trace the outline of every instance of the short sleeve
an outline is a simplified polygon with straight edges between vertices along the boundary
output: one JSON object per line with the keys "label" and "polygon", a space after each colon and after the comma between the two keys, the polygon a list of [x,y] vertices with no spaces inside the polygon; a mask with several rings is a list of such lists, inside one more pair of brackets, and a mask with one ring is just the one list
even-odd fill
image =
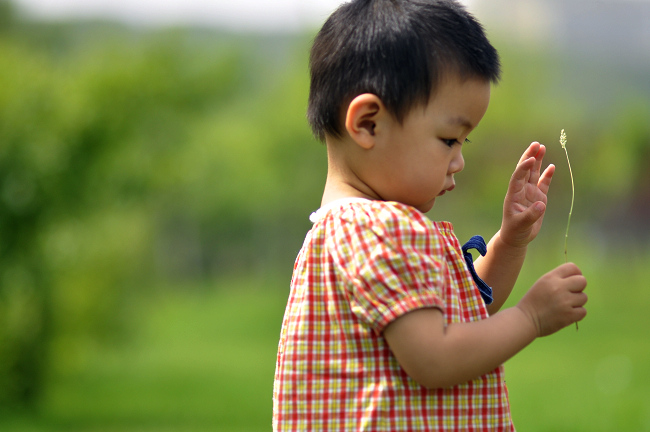
{"label": "short sleeve", "polygon": [[411,311],[422,308],[435,307],[444,311],[444,298],[445,268],[440,234],[423,214],[412,208],[397,204],[379,203],[372,206],[355,207],[343,212],[338,219],[339,225],[333,238],[332,250],[352,311],[358,319],[368,324],[377,334],[381,333],[390,322]]}

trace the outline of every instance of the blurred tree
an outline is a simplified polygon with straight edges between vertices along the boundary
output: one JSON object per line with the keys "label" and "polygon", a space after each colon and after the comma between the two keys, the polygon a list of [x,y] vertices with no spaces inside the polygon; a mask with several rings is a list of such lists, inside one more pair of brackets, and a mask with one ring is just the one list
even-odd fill
{"label": "blurred tree", "polygon": [[[48,353],[55,356],[56,364],[74,364],[78,354],[74,341],[90,336],[110,335],[119,318],[124,297],[137,283],[152,277],[152,244],[156,231],[156,209],[162,195],[153,178],[164,175],[167,164],[181,154],[193,117],[222,106],[238,91],[242,78],[240,57],[225,44],[210,46],[213,56],[203,56],[208,50],[181,32],[162,33],[140,38],[135,34],[129,38],[134,44],[123,44],[121,37],[101,39],[86,47],[81,37],[61,52],[35,43],[25,44],[16,35],[0,39],[0,85],[4,88],[0,95],[0,406],[33,403],[48,364]],[[76,28],[58,27],[64,34]],[[34,32],[42,29],[34,23]]]}
{"label": "blurred tree", "polygon": [[0,34],[5,32],[9,30],[14,23],[15,17],[15,10],[13,5],[10,1],[6,0],[0,0]]}
{"label": "blurred tree", "polygon": [[[41,191],[36,163],[29,155],[29,147],[22,145],[22,137],[28,128],[38,123],[31,123],[31,107],[36,107],[43,82],[33,73],[42,67],[34,58],[25,58],[10,44],[0,39],[0,56],[3,60],[3,65],[0,69],[0,85],[4,88],[0,98],[0,406],[31,401],[36,394],[41,382],[46,349],[46,331],[48,318],[47,297],[49,293],[46,265],[38,247],[38,234],[43,225],[44,206],[40,198]],[[32,91],[23,92],[28,81]],[[3,11],[10,7],[5,2]]]}

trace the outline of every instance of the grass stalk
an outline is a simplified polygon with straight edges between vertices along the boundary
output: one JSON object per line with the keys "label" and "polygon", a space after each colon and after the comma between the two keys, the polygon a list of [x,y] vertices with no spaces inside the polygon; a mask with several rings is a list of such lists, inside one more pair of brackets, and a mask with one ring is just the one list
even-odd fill
{"label": "grass stalk", "polygon": [[[569,262],[568,261],[568,236],[572,213],[574,204],[575,192],[574,181],[570,162],[568,152],[566,147],[567,141],[566,134],[564,129],[562,128],[560,138],[560,143],[565,152],[570,174],[572,190],[571,204],[569,212],[565,236],[565,243],[564,247],[565,263]],[[578,324],[576,321],[576,330],[578,330]]]}

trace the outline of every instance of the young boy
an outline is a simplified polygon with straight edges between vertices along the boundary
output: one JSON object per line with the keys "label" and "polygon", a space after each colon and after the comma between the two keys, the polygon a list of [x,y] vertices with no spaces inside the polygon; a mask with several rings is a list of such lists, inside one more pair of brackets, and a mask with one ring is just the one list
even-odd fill
{"label": "young boy", "polygon": [[[512,290],[525,257],[527,246],[540,231],[554,166],[541,170],[545,147],[533,142],[521,157],[508,186],[500,231],[492,238],[475,268],[463,253],[449,222],[433,222],[425,216],[437,198],[454,189],[454,175],[463,169],[462,144],[487,111],[491,84],[499,80],[499,59],[478,22],[453,0],[354,0],[335,11],[317,35],[311,53],[311,84],[308,117],[315,135],[327,143],[328,173],[321,208],[311,216],[313,225],[296,260],[279,346],[274,389],[274,431],[338,431],[513,430],[502,364],[534,340],[585,318],[586,280],[574,264],[561,265],[539,279],[515,307],[499,311]],[[482,249],[481,239],[472,246]]]}

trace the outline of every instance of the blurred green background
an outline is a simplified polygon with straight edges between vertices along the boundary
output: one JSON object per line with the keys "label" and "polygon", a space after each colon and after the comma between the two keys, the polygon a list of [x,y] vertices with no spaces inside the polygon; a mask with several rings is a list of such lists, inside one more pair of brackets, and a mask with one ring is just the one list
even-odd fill
{"label": "blurred green background", "polygon": [[[23,17],[12,3],[0,0],[0,431],[270,431],[275,355],[293,261],[309,225],[308,214],[318,207],[326,170],[326,149],[311,137],[305,118],[308,84],[307,55],[315,31],[262,33],[229,32],[210,27],[137,27],[106,21],[39,21]],[[521,431],[650,431],[649,265],[650,173],[650,55],[640,38],[619,36],[649,10],[644,6],[614,29],[603,25],[603,16],[612,17],[606,3],[619,12],[631,2],[599,2],[601,9],[587,8],[578,20],[567,7],[561,27],[544,26],[526,27],[526,16],[485,15],[489,35],[503,57],[504,81],[494,89],[490,109],[465,150],[466,169],[457,179],[458,189],[435,205],[431,218],[452,220],[461,242],[478,233],[488,237],[499,228],[502,200],[510,174],[526,145],[535,139],[549,146],[547,161],[557,165],[544,228],[531,250],[511,304],[542,274],[564,261],[564,232],[572,192],[565,156],[557,139],[565,128],[576,186],[576,201],[569,237],[568,258],[579,264],[588,278],[589,314],[578,331],[571,327],[533,344],[505,366],[515,422]]]}

